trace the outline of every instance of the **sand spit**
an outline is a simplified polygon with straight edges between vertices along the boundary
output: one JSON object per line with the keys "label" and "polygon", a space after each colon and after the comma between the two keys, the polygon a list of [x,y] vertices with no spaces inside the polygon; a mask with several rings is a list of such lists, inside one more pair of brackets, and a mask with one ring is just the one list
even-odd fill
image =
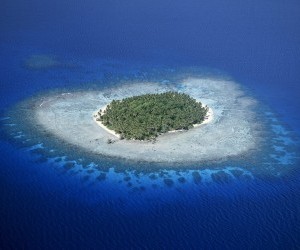
{"label": "sand spit", "polygon": [[[236,83],[226,80],[189,78],[177,85],[166,85],[157,83],[125,84],[109,89],[94,91],[85,91],[49,96],[38,100],[33,111],[35,122],[60,139],[69,143],[83,148],[93,154],[125,158],[131,160],[157,162],[186,162],[191,161],[200,162],[225,160],[229,157],[238,157],[256,148],[260,124],[255,117],[254,107],[258,104],[254,99],[246,96]],[[186,131],[165,134],[158,137],[156,142],[118,140],[116,136],[97,124],[94,115],[95,111],[109,103],[114,99],[122,99],[126,97],[151,93],[159,93],[171,90],[184,92],[209,106],[213,112],[210,122]],[[108,139],[115,140],[111,145],[107,143]]]}

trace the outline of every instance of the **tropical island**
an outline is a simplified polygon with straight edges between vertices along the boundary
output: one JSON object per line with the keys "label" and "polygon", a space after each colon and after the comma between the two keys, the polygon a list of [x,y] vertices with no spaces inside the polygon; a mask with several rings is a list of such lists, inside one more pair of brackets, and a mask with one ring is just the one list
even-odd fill
{"label": "tropical island", "polygon": [[187,94],[170,91],[158,94],[147,94],[125,98],[121,100],[114,100],[103,109],[98,111],[96,120],[109,129],[112,130],[119,135],[120,139],[149,140],[155,140],[155,138],[161,134],[172,131],[183,130],[188,130],[192,128],[197,124],[201,124],[205,119],[209,109],[207,106],[203,107],[202,103],[191,97]]}
{"label": "tropical island", "polygon": [[[31,146],[39,146],[41,142],[45,145],[53,145],[66,156],[85,159],[88,163],[93,162],[99,166],[103,165],[102,160],[104,156],[132,161],[155,163],[148,167],[173,167],[175,162],[184,167],[192,166],[188,162],[201,166],[210,162],[214,163],[223,162],[229,159],[238,159],[252,156],[254,152],[258,152],[261,144],[265,141],[264,135],[270,135],[259,118],[260,114],[256,112],[258,103],[255,99],[246,95],[236,83],[230,80],[221,79],[193,78],[189,77],[175,84],[164,84],[152,82],[129,82],[106,88],[82,90],[69,92],[48,93],[22,102],[7,115],[11,119],[10,124],[19,124],[7,127],[12,128],[16,137],[24,141],[23,134],[19,135],[18,131],[24,131],[24,134],[32,135],[29,141]],[[184,131],[168,130],[177,128],[173,125],[167,128],[167,132],[158,136],[153,144],[152,139],[137,140],[120,140],[121,135],[110,129],[100,121],[99,110],[102,117],[107,105],[113,106],[111,101],[125,99],[131,96],[141,96],[156,93],[166,93],[170,91],[175,91],[179,93],[184,93],[194,98],[197,102],[201,101],[203,109],[208,104],[208,110],[202,123],[193,124],[194,128]],[[180,113],[184,116],[188,114],[187,107],[194,107],[184,103],[183,114],[177,104],[175,109],[159,107],[161,113],[176,110],[174,119]],[[124,108],[119,117],[123,117],[124,121],[118,125],[125,127],[130,111]],[[162,115],[164,119],[171,114]],[[154,112],[154,106],[149,110]],[[155,115],[154,121],[159,120]],[[183,122],[189,120],[184,117]],[[183,128],[187,126],[176,127]]]}

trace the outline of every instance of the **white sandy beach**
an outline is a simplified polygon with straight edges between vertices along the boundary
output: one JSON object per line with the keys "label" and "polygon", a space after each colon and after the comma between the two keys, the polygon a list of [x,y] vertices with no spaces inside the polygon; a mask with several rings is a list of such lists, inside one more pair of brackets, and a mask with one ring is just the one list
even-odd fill
{"label": "white sandy beach", "polygon": [[[182,82],[179,90],[175,86],[152,83],[135,84],[129,83],[109,89],[94,91],[84,91],[71,93],[67,95],[60,95],[50,96],[37,100],[33,119],[46,130],[62,140],[83,148],[93,154],[124,158],[132,160],[156,162],[179,162],[194,161],[198,162],[211,160],[218,161],[228,157],[239,156],[248,151],[256,148],[260,124],[255,119],[255,114],[252,109],[256,104],[255,100],[246,96],[236,83],[227,80],[203,79],[191,78]],[[109,103],[114,99],[122,99],[126,97],[151,93],[159,93],[171,90],[184,92],[205,104],[210,108],[208,117],[203,123],[187,131],[176,131],[176,133],[167,133],[160,135],[155,143],[146,141],[118,140],[118,135],[104,126],[94,118],[95,111]],[[108,139],[115,140],[111,145],[107,143]]]}
{"label": "white sandy beach", "polygon": [[[106,131],[114,136],[119,139],[120,137],[120,135],[115,132],[115,131],[108,128],[100,121],[97,121],[98,115],[98,113],[100,109],[96,110],[98,111],[93,112],[93,119],[96,123],[99,126]],[[103,114],[104,109],[105,111],[107,106],[107,105],[103,106],[101,109]]]}

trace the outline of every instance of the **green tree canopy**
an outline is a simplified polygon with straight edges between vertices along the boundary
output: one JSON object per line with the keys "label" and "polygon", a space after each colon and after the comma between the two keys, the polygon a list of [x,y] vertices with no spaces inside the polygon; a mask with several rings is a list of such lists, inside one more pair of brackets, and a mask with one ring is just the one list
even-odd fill
{"label": "green tree canopy", "polygon": [[198,124],[203,122],[208,110],[208,107],[203,107],[200,101],[198,102],[187,94],[175,92],[167,92],[159,94],[149,94],[131,97],[120,100],[113,100],[107,107],[105,113],[100,112],[100,121],[110,129],[121,135],[121,138],[129,139],[146,140],[155,139],[158,135],[169,131],[182,129],[187,130],[193,127],[194,124]]}

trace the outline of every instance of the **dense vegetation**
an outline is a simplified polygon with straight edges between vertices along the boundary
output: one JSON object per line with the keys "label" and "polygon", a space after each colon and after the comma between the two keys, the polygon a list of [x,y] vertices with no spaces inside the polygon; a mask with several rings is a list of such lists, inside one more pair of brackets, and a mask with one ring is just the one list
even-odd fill
{"label": "dense vegetation", "polygon": [[102,113],[101,109],[98,113],[100,121],[110,129],[121,135],[121,138],[126,139],[148,140],[155,139],[160,134],[173,130],[187,130],[193,127],[193,124],[198,124],[204,121],[204,119],[207,113],[208,107],[202,107],[202,104],[186,94],[174,92],[167,92],[159,94],[149,94],[131,97],[120,100],[113,100]]}

